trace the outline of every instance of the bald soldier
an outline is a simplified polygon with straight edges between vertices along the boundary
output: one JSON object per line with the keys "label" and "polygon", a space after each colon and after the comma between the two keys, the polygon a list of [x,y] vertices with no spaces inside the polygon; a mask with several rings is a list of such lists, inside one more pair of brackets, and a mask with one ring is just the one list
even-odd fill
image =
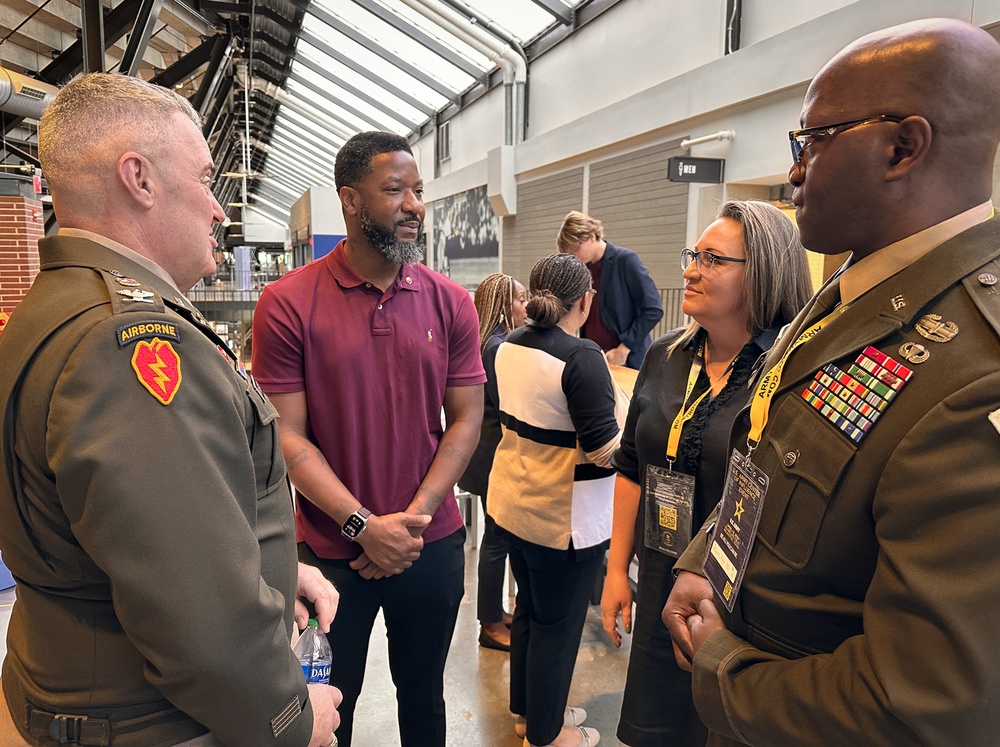
{"label": "bald soldier", "polygon": [[41,118],[38,149],[62,229],[39,243],[41,272],[0,338],[0,550],[17,583],[0,686],[0,744],[146,747],[157,745],[320,747],[334,743],[340,692],[327,685],[308,685],[289,643],[294,617],[304,626],[308,615],[295,598],[300,592],[313,601],[324,629],[333,618],[338,594],[315,569],[297,565],[291,500],[272,407],[230,351],[181,294],[214,268],[212,228],[225,217],[210,189],[214,166],[195,111],[175,93],[128,76],[93,74],[76,78],[60,92]]}
{"label": "bald soldier", "polygon": [[1000,728],[1000,293],[1000,225],[990,203],[993,165],[1000,134],[1000,47],[989,34],[964,22],[937,19],[905,24],[866,36],[837,54],[817,75],[807,90],[799,130],[790,133],[794,163],[789,173],[803,245],[822,254],[852,253],[844,268],[806,307],[768,356],[748,407],[735,423],[730,445],[738,454],[728,474],[734,490],[725,497],[713,527],[702,533],[677,563],[682,569],[664,612],[679,663],[693,668],[694,699],[714,744],[789,745],[996,745]]}

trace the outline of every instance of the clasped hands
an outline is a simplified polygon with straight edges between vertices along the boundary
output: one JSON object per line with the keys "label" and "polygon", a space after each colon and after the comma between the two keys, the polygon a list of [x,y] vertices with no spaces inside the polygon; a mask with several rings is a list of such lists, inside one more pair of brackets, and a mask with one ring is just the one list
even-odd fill
{"label": "clasped hands", "polygon": [[430,515],[400,512],[379,516],[374,514],[369,518],[365,529],[357,541],[363,548],[362,554],[351,562],[350,566],[366,579],[379,579],[397,574],[410,567],[419,556],[424,544],[422,534],[432,519]]}
{"label": "clasped hands", "polygon": [[727,629],[715,604],[712,587],[707,579],[691,572],[681,571],[677,576],[675,583],[661,614],[661,620],[670,632],[676,663],[686,671],[691,671],[693,658],[704,642],[716,631]]}

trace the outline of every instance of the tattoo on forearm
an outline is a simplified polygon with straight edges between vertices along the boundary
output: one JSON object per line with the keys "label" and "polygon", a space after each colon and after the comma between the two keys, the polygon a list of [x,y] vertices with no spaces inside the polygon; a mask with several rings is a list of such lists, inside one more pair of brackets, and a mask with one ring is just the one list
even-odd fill
{"label": "tattoo on forearm", "polygon": [[299,466],[308,460],[308,449],[302,449],[289,456],[287,463],[288,469],[293,469]]}
{"label": "tattoo on forearm", "polygon": [[[306,462],[310,459],[309,449],[303,448],[288,457],[287,462],[287,468],[290,470],[297,468]],[[323,463],[327,463],[327,461],[321,450],[317,449],[315,451],[315,456]]]}
{"label": "tattoo on forearm", "polygon": [[445,458],[455,462],[467,463],[470,456],[470,451],[457,448],[454,444],[448,443],[440,443],[438,450],[438,454]]}

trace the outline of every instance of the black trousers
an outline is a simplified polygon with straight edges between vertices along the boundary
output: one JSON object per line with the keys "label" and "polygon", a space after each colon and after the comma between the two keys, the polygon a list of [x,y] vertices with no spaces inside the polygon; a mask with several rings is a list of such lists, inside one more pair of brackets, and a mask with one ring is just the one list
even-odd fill
{"label": "black trousers", "polygon": [[503,618],[504,577],[508,549],[506,540],[498,535],[495,522],[486,511],[487,498],[484,494],[481,498],[484,518],[484,531],[482,541],[479,547],[477,600],[477,617],[481,624],[499,623]]}
{"label": "black trousers", "polygon": [[511,541],[509,545],[510,563],[518,587],[511,631],[510,706],[511,712],[527,717],[527,740],[533,745],[547,745],[555,739],[562,727],[564,713],[590,598],[605,553],[588,551],[578,554],[572,550],[558,551],[528,543]]}
{"label": "black trousers", "polygon": [[461,600],[464,594],[464,550],[465,532],[464,528],[444,538],[426,544],[418,560],[401,574],[378,580],[364,579],[343,560],[319,559],[304,542],[299,544],[299,560],[320,569],[340,592],[339,609],[328,636],[333,653],[330,683],[341,689],[345,698],[340,707],[341,725],[336,733],[341,747],[351,747],[354,710],[363,685],[370,636],[377,612],[382,610],[387,632],[389,666],[396,692],[401,747],[445,747],[445,706],[443,688],[443,674]]}

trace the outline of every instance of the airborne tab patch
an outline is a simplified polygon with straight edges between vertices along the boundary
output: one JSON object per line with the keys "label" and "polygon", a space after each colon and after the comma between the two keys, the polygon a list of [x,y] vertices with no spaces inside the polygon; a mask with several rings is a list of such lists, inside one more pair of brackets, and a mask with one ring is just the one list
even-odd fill
{"label": "airborne tab patch", "polygon": [[123,325],[116,330],[116,340],[119,348],[123,348],[127,345],[140,340],[157,338],[174,340],[180,342],[181,338],[177,324],[160,320],[150,320]]}
{"label": "airborne tab patch", "polygon": [[136,373],[139,381],[148,392],[164,405],[169,405],[178,391],[182,379],[180,358],[170,343],[154,337],[151,342],[141,341],[136,345],[131,361],[132,366]]}

